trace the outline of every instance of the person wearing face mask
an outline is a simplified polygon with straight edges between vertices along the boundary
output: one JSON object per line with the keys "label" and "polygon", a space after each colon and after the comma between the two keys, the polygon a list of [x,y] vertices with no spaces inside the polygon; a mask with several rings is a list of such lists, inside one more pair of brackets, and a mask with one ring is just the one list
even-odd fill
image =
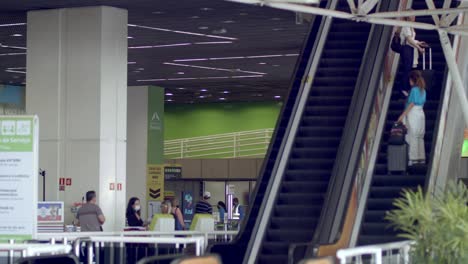
{"label": "person wearing face mask", "polygon": [[132,197],[129,201],[127,207],[126,213],[127,225],[131,227],[142,227],[144,226],[144,222],[141,218],[141,209],[140,200],[136,197]]}

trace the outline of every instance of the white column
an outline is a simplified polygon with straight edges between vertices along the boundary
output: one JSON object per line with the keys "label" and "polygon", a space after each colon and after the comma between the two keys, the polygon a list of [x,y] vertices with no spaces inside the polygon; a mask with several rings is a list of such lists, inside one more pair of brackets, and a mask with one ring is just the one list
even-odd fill
{"label": "white column", "polygon": [[[46,186],[46,200],[60,200],[65,201],[66,225],[74,218],[69,209],[73,202],[80,202],[86,191],[95,190],[98,195],[98,202],[107,218],[104,227],[105,231],[120,230],[126,222],[124,214],[126,203],[125,189],[126,177],[126,129],[127,63],[127,10],[108,7],[88,7],[37,11],[28,12],[27,45],[27,70],[26,111],[31,114],[38,114],[41,122],[40,135],[40,167],[47,171]],[[72,178],[72,186],[66,186],[65,191],[59,191],[58,186],[60,177]],[[122,183],[122,191],[108,189],[111,183]]]}

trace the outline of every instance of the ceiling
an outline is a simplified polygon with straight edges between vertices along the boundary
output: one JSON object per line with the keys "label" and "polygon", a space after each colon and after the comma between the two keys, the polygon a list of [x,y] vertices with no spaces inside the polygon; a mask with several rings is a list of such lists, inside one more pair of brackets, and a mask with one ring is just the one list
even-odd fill
{"label": "ceiling", "polygon": [[0,84],[24,85],[25,80],[26,50],[26,11],[31,10],[71,7],[105,5],[129,9],[128,68],[128,82],[129,86],[142,85],[156,85],[166,88],[166,101],[170,103],[186,103],[281,100],[286,94],[295,64],[308,31],[308,23],[296,24],[295,13],[269,8],[238,4],[219,0],[44,0],[0,0]]}

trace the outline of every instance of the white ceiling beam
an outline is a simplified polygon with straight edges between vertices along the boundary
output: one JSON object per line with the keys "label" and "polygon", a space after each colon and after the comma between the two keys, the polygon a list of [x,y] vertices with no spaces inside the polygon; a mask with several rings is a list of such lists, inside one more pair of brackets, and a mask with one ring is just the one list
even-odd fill
{"label": "white ceiling beam", "polygon": [[442,30],[446,31],[451,34],[457,35],[468,36],[468,30],[456,29],[447,28]]}
{"label": "white ceiling beam", "polygon": [[430,10],[419,10],[401,11],[381,12],[369,14],[368,17],[389,18],[397,18],[411,16],[422,16],[437,15],[448,14],[453,15],[456,17],[459,13],[464,12],[468,12],[468,7],[461,7],[457,8],[438,9]]}
{"label": "white ceiling beam", "polygon": [[[429,9],[432,10],[436,10],[435,5],[433,0],[426,0],[426,3]],[[440,19],[438,15],[432,15],[434,21],[436,25],[440,25]]]}
{"label": "white ceiling beam", "polygon": [[438,26],[430,24],[418,22],[403,21],[399,20],[392,19],[378,18],[370,17],[366,17],[366,18],[362,20],[364,21],[375,24],[388,25],[392,26],[407,27],[411,27],[416,29],[431,30],[437,30]]}
{"label": "white ceiling beam", "polygon": [[449,8],[452,2],[452,0],[445,0],[443,6],[443,8]]}
{"label": "white ceiling beam", "polygon": [[352,11],[353,14],[356,14],[357,12],[357,8],[355,4],[354,0],[347,0],[349,6],[351,11]]}
{"label": "white ceiling beam", "polygon": [[359,9],[359,14],[361,15],[365,15],[367,14],[378,4],[379,0],[367,0],[367,1],[363,3],[361,7]]}
{"label": "white ceiling beam", "polygon": [[345,12],[315,7],[295,4],[291,4],[283,3],[285,4],[275,3],[265,3],[265,5],[274,8],[282,9],[297,12],[307,13],[315,15],[320,15],[329,16],[337,18],[347,19],[351,19],[355,17],[355,15]]}

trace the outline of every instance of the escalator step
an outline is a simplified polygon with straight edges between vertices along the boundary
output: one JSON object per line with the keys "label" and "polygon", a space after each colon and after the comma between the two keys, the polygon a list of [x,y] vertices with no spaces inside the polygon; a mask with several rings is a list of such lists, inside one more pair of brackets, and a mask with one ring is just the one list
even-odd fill
{"label": "escalator step", "polygon": [[318,219],[318,217],[273,217],[271,220],[270,229],[277,229],[281,228],[285,230],[296,230],[298,229],[303,230],[307,229],[308,230],[313,230],[316,226]]}
{"label": "escalator step", "polygon": [[295,204],[297,205],[315,203],[322,203],[324,198],[324,194],[310,193],[312,192],[308,192],[304,193],[280,193],[278,199],[278,204]]}
{"label": "escalator step", "polygon": [[324,181],[314,182],[305,181],[303,182],[299,181],[291,182],[287,181],[282,185],[281,192],[281,193],[300,192],[300,193],[311,192],[325,192],[328,186],[328,181]]}
{"label": "escalator step", "polygon": [[316,205],[276,205],[275,207],[274,216],[277,217],[319,217],[321,207]]}

